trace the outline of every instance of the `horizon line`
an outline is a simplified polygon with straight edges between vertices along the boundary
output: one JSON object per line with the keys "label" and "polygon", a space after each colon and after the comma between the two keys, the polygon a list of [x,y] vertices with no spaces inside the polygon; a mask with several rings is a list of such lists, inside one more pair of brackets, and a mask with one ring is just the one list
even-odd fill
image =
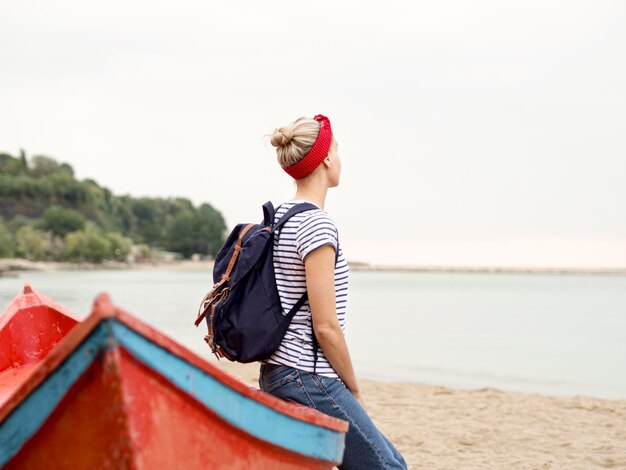
{"label": "horizon line", "polygon": [[615,268],[613,267],[564,267],[560,266],[540,267],[538,266],[532,267],[497,265],[485,266],[457,265],[413,265],[391,264],[383,264],[349,260],[348,263],[351,269],[358,271],[397,271],[420,272],[454,272],[477,273],[517,273],[521,274],[525,273],[530,274],[599,274],[626,275],[626,267]]}

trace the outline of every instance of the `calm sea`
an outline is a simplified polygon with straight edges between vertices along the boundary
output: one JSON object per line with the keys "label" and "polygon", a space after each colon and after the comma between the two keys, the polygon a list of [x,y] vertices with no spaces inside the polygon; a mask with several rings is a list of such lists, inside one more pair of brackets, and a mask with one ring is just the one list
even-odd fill
{"label": "calm sea", "polygon": [[[586,395],[626,400],[626,277],[612,276],[379,272],[352,272],[348,308],[348,339],[355,367],[360,376],[382,380],[428,383],[467,388],[495,387],[504,390],[534,392],[553,395]],[[0,278],[0,305],[3,310],[26,282],[80,316],[86,315],[96,294],[107,290],[115,303],[205,357],[211,357],[202,339],[205,333],[204,325],[197,329],[192,325],[198,302],[211,284],[209,272],[170,270],[141,270],[125,271],[103,270],[98,271],[25,272],[16,277]]]}

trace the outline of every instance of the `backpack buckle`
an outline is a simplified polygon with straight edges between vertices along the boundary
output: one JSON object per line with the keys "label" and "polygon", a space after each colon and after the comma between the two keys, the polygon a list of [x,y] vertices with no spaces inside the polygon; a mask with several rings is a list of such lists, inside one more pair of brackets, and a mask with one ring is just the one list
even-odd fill
{"label": "backpack buckle", "polygon": [[200,304],[197,316],[194,322],[196,328],[203,321],[209,308],[215,299],[219,289],[223,283],[227,281],[227,279],[222,279],[221,281],[213,285],[212,289],[205,295]]}

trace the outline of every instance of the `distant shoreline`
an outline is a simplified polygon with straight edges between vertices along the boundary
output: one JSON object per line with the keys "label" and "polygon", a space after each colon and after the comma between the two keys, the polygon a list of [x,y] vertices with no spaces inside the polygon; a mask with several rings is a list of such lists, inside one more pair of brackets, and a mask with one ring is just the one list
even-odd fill
{"label": "distant shoreline", "polygon": [[[534,275],[538,274],[557,275],[603,275],[626,276],[626,268],[569,268],[555,267],[551,268],[511,267],[433,266],[412,266],[382,265],[359,262],[349,262],[351,271],[435,273],[464,273],[487,274],[525,274]],[[134,269],[160,269],[212,271],[214,264],[212,260],[191,260],[142,262],[130,263],[112,261],[101,263],[79,263],[36,261],[30,261],[25,259],[5,258],[0,260],[0,276],[23,271],[45,271],[117,269],[123,270]]]}
{"label": "distant shoreline", "polygon": [[43,261],[31,261],[23,259],[6,259],[0,259],[0,276],[9,275],[16,272],[35,271],[94,270],[131,270],[135,269],[140,270],[165,269],[186,270],[205,270],[212,271],[214,262],[210,260],[193,261],[193,260],[143,262],[128,263],[124,262],[107,261],[102,263],[78,263]]}
{"label": "distant shoreline", "polygon": [[410,266],[382,265],[363,263],[350,263],[350,269],[356,271],[410,272],[435,273],[466,273],[489,274],[540,274],[563,275],[607,275],[626,276],[626,268],[576,268],[554,267],[539,267],[535,268],[531,267],[481,266]]}

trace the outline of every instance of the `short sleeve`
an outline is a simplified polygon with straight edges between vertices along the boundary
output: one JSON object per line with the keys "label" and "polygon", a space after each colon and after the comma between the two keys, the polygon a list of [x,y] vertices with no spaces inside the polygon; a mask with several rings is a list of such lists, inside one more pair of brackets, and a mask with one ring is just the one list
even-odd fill
{"label": "short sleeve", "polygon": [[337,251],[338,239],[338,235],[336,226],[333,220],[324,211],[318,210],[301,222],[296,234],[296,249],[303,262],[310,253],[319,248],[326,245],[331,245]]}

